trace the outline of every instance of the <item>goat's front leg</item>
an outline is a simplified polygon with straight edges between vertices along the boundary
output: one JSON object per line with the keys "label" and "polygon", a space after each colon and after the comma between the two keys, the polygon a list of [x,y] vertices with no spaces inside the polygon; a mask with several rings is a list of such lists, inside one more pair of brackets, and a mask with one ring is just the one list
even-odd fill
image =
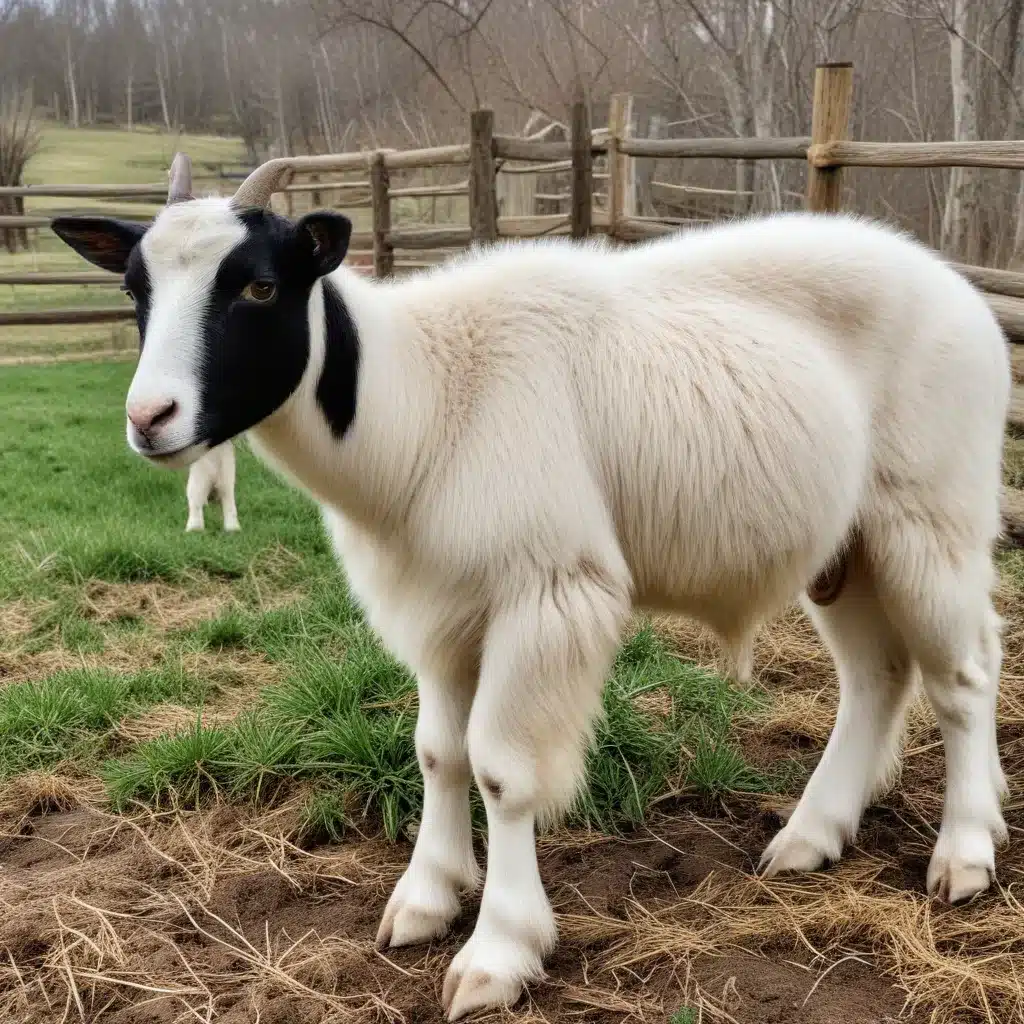
{"label": "goat's front leg", "polygon": [[469,796],[470,767],[465,736],[473,692],[473,679],[457,676],[443,682],[421,676],[418,681],[419,710],[415,738],[418,759],[424,780],[423,812],[412,856],[407,869],[395,887],[381,920],[376,941],[378,948],[403,946],[427,941],[445,934],[460,911],[460,892],[478,885],[479,870],[473,853]]}
{"label": "goat's front leg", "polygon": [[561,571],[524,589],[516,602],[493,614],[485,644],[480,680],[469,723],[469,751],[474,775],[486,808],[488,828],[487,873],[477,925],[469,940],[455,957],[445,980],[443,998],[449,1021],[479,1009],[513,1004],[527,982],[542,977],[542,961],[557,941],[555,921],[540,878],[534,835],[535,822],[565,808],[577,793],[591,724],[599,709],[602,689],[629,606],[626,587],[588,563],[587,570]]}

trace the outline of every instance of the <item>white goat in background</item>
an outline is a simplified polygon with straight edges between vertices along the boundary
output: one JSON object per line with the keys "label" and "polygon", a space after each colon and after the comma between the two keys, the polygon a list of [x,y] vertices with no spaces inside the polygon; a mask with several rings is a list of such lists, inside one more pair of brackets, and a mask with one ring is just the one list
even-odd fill
{"label": "white goat in background", "polygon": [[186,487],[188,507],[187,532],[204,530],[204,505],[215,495],[219,501],[222,509],[224,531],[232,532],[240,530],[235,499],[235,456],[232,442],[228,441],[209,450],[190,466]]}
{"label": "white goat in background", "polygon": [[179,159],[168,206],[150,227],[101,218],[57,218],[53,230],[94,264],[121,272],[133,293],[144,347],[126,402],[129,445],[153,463],[181,467],[244,431],[264,459],[319,500],[337,552],[371,624],[418,676],[416,749],[424,779],[423,815],[411,860],[386,909],[377,940],[396,947],[445,934],[478,873],[471,840],[469,786],[475,778],[488,814],[487,871],[476,928],[449,968],[442,995],[449,1018],[515,1000],[555,943],[555,921],[537,870],[534,824],[567,807],[581,781],[586,746],[622,628],[634,607],[685,613],[713,626],[745,676],[753,630],[799,595],[836,662],[841,697],[835,729],[794,813],[763,854],[763,871],[812,870],[839,856],[897,762],[904,709],[919,678],[935,710],[948,759],[944,812],[927,874],[927,889],[955,902],[987,888],[995,869],[994,843],[1006,836],[994,713],[1002,655],[991,548],[999,530],[1000,463],[1011,379],[1005,339],[982,296],[934,254],[897,233],[847,217],[788,215],[694,231],[622,251],[557,241],[494,247],[400,281],[372,282],[342,266],[352,226],[340,213],[312,213],[294,224],[263,209],[288,162],[273,161],[254,172],[233,198],[190,201],[186,160]]}

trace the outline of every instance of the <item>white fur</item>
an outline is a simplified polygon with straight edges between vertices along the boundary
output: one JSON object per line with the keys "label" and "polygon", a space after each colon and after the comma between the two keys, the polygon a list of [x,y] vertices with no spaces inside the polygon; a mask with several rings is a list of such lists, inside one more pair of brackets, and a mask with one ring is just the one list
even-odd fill
{"label": "white fur", "polygon": [[235,499],[235,456],[232,442],[228,441],[209,450],[190,466],[186,488],[188,508],[187,532],[204,530],[204,506],[215,493],[221,504],[223,516],[223,530],[233,532],[240,530]]}
{"label": "white fur", "polygon": [[[765,872],[816,869],[854,836],[863,810],[897,764],[902,711],[918,676],[936,709],[947,752],[946,805],[927,885],[955,899],[988,886],[996,840],[1005,835],[994,721],[1000,654],[991,546],[999,528],[1000,458],[1010,381],[1006,344],[985,302],[964,280],[916,243],[856,219],[788,215],[685,234],[627,250],[553,242],[494,247],[414,278],[375,284],[343,268],[332,275],[361,336],[357,416],[343,440],[334,441],[314,399],[324,353],[322,291],[311,296],[312,357],[298,392],[248,436],[265,459],[320,501],[336,550],[373,627],[418,676],[420,700],[416,744],[425,783],[424,811],[413,857],[385,912],[378,939],[398,946],[445,933],[476,874],[469,825],[469,782],[474,775],[486,804],[489,837],[486,882],[476,931],[452,963],[443,994],[450,1018],[516,998],[555,942],[555,923],[536,868],[534,822],[567,806],[580,784],[583,755],[621,630],[634,607],[691,614],[714,627],[744,675],[756,626],[797,597],[854,527],[858,534],[846,589],[834,606],[807,608],[835,657],[842,697],[835,731],[795,813],[765,851]],[[207,204],[183,204],[160,215],[150,251],[202,233],[215,253],[219,221],[230,241],[230,217]],[[195,396],[177,392],[182,373],[148,336],[134,389],[194,408]],[[157,304],[187,290],[179,270],[151,271]]]}

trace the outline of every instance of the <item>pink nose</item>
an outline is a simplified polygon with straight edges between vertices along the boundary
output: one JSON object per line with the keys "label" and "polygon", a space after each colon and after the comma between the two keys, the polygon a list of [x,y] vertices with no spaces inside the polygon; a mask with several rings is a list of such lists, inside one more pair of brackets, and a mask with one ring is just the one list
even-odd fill
{"label": "pink nose", "polygon": [[127,414],[130,421],[143,435],[147,435],[169,422],[176,415],[178,408],[176,401],[172,399],[162,399],[157,401],[132,403],[127,406]]}

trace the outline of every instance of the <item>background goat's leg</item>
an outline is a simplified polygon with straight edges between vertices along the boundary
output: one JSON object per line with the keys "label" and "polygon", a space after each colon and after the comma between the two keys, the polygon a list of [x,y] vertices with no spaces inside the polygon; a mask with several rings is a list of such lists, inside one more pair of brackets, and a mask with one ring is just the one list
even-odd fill
{"label": "background goat's leg", "polygon": [[232,442],[228,441],[223,452],[218,481],[218,487],[223,515],[223,530],[233,532],[240,530],[235,498],[235,481],[236,471],[234,450]]}
{"label": "background goat's leg", "polygon": [[211,481],[209,473],[209,468],[200,461],[194,464],[190,469],[186,486],[186,495],[188,507],[188,517],[186,525],[187,532],[204,530],[204,508],[211,489]]}

